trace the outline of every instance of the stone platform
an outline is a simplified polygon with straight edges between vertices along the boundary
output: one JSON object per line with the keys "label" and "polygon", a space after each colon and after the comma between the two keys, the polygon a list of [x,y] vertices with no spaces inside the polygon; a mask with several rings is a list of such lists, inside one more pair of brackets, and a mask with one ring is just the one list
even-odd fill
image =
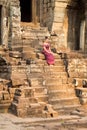
{"label": "stone platform", "polygon": [[15,129],[20,130],[36,130],[34,129],[42,130],[48,130],[46,129],[54,130],[58,129],[59,130],[85,130],[87,129],[87,117],[81,117],[77,115],[77,116],[72,115],[64,116],[60,116],[57,118],[20,118],[10,114],[1,114],[0,117],[0,130],[17,130]]}

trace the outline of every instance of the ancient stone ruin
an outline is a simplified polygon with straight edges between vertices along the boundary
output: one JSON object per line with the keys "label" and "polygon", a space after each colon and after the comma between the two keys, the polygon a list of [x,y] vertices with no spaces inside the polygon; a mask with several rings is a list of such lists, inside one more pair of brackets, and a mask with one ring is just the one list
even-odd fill
{"label": "ancient stone ruin", "polygon": [[[62,115],[71,114],[71,112],[80,108],[87,105],[87,39],[86,35],[87,31],[87,4],[86,0],[35,0],[0,0],[0,112],[9,112],[16,115],[20,117],[58,117],[58,115]],[[51,48],[54,54],[55,58],[55,66],[49,66],[46,62],[45,58],[41,51],[42,49],[42,42],[46,36],[48,36],[51,42]]]}

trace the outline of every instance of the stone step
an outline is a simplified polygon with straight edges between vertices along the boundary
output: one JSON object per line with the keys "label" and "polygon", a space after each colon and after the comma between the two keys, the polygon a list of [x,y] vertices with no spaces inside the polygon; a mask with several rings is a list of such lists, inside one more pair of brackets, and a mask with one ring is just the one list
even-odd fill
{"label": "stone step", "polygon": [[[40,53],[37,53],[37,58],[40,59],[44,59],[44,54]],[[53,53],[55,59],[61,59],[60,55],[59,55],[55,53]]]}
{"label": "stone step", "polygon": [[[26,66],[26,60],[20,60],[18,63],[18,65],[24,66]],[[26,68],[27,67],[25,67],[25,68]]]}
{"label": "stone step", "polygon": [[31,59],[29,58],[35,59],[36,57],[36,53],[31,51],[25,51],[24,53],[23,51],[22,57],[23,55],[23,59]]}
{"label": "stone step", "polygon": [[13,77],[17,79],[18,77],[22,77],[21,78],[28,76],[26,74],[26,72],[18,71],[12,71],[12,73],[11,77]]}
{"label": "stone step", "polygon": [[35,33],[31,34],[30,32],[26,32],[26,33],[21,35],[22,37],[22,39],[23,41],[28,40],[26,41],[31,40],[29,41],[34,40],[32,41],[37,40],[38,40],[38,39],[42,41],[45,39],[46,34],[45,33],[41,34],[37,34]]}
{"label": "stone step", "polygon": [[[42,106],[38,103],[32,103],[28,104],[28,105],[27,107],[25,103],[25,106],[20,107],[20,105],[15,103],[12,103],[12,112],[19,117],[29,117],[27,116],[31,117],[35,116],[33,117],[41,117],[42,113]],[[14,110],[14,108],[15,108],[15,109]]]}
{"label": "stone step", "polygon": [[53,106],[53,107],[55,111],[58,111],[58,114],[61,115],[71,115],[72,112],[76,110],[76,109],[81,107],[81,105],[79,104],[75,104],[77,105],[71,105],[59,106],[55,106],[57,107]]}
{"label": "stone step", "polygon": [[[18,72],[17,74],[17,70],[16,72],[12,72],[11,78],[12,77],[14,78],[12,79],[17,79],[18,77],[22,78],[26,78],[27,77],[26,73],[22,73]],[[20,80],[21,80],[21,79],[20,78]]]}
{"label": "stone step", "polygon": [[[63,66],[65,69],[65,67],[62,61],[60,62],[59,63],[56,59],[55,61],[55,65],[54,63],[53,67],[58,66]],[[43,60],[44,66],[50,67],[47,63],[47,62],[44,58]],[[39,66],[41,64],[40,62]],[[52,65],[51,66],[52,68]]]}
{"label": "stone step", "polygon": [[[87,79],[87,74],[85,73],[83,73],[83,71],[76,72],[72,71],[69,71],[69,76],[73,78],[80,78],[81,79],[82,78]],[[83,66],[82,68],[79,69],[83,70]]]}
{"label": "stone step", "polygon": [[16,88],[9,87],[9,94],[15,94]]}
{"label": "stone step", "polygon": [[2,51],[4,50],[3,46],[0,46],[0,51],[4,52]]}
{"label": "stone step", "polygon": [[57,80],[61,79],[59,78],[66,79],[68,84],[69,83],[70,83],[68,80],[68,74],[65,72],[50,72],[46,73],[45,71],[44,76],[50,77],[50,79],[53,78],[54,79],[55,78]]}
{"label": "stone step", "polygon": [[[46,60],[39,59],[34,61],[36,61],[36,65],[37,64],[42,66],[43,65],[49,66],[46,64]],[[60,59],[55,59],[55,66],[63,66],[64,65],[62,60]]]}
{"label": "stone step", "polygon": [[25,31],[28,30],[32,31],[37,30],[41,30],[48,31],[48,27],[40,27],[40,24],[38,22],[36,25],[32,23],[25,23],[25,25],[23,21],[23,24],[21,21],[21,30]]}
{"label": "stone step", "polygon": [[82,59],[84,56],[84,54],[80,53],[77,51],[78,52],[74,51],[69,51],[71,52],[67,52],[67,58],[69,59],[73,58],[71,59],[79,58],[77,59]]}
{"label": "stone step", "polygon": [[35,78],[39,78],[40,79],[44,77],[44,75],[42,75],[43,73],[36,72],[38,73],[34,72],[32,73],[28,73],[28,79]]}
{"label": "stone step", "polygon": [[21,68],[12,67],[12,74],[17,74],[18,73],[20,75],[26,74],[26,68],[19,67]]}
{"label": "stone step", "polygon": [[61,99],[50,99],[49,103],[53,105],[55,107],[57,107],[59,104],[59,106],[62,105],[60,106],[73,105],[80,104],[79,98],[75,97],[70,97],[72,98],[64,98],[60,100]]}
{"label": "stone step", "polygon": [[1,103],[6,101],[9,100],[10,100],[10,96],[8,91],[4,90],[2,91],[0,91],[0,97],[1,95],[0,99],[1,97],[0,101]]}
{"label": "stone step", "polygon": [[24,46],[20,45],[16,44],[18,45],[12,45],[10,50],[15,51],[23,52],[21,51],[23,51],[23,47]]}
{"label": "stone step", "polygon": [[35,50],[36,49],[37,49],[37,53],[39,48],[40,51],[42,48],[42,41],[38,41],[40,40],[33,38],[35,39],[31,38],[30,39],[26,39],[24,40],[23,38],[23,48],[30,47],[30,48]]}
{"label": "stone step", "polygon": [[34,95],[37,94],[37,95],[42,94],[47,94],[47,89],[44,87],[40,87],[36,86],[32,88],[34,88]]}
{"label": "stone step", "polygon": [[[64,70],[64,72],[55,72],[53,71],[49,73],[50,75],[50,78],[58,78],[56,79],[63,78],[67,78],[68,81],[67,74]],[[49,74],[47,73],[43,73],[46,75],[47,75]],[[48,77],[49,77],[49,76],[48,76]]]}
{"label": "stone step", "polygon": [[65,72],[65,66],[60,66],[54,65],[52,66],[44,66],[44,70],[45,72],[49,72],[49,71],[53,73],[55,72],[59,73],[57,72]]}
{"label": "stone step", "polygon": [[71,89],[73,90],[63,90],[59,91],[61,90],[50,91],[48,92],[49,96],[49,100],[50,98],[53,99],[60,99],[60,100],[64,98],[76,97],[75,90]]}
{"label": "stone step", "polygon": [[33,48],[29,45],[30,46],[24,45],[23,46],[23,52],[28,52],[33,53],[35,50],[35,48]]}
{"label": "stone step", "polygon": [[22,94],[18,95],[20,94],[17,95],[17,92],[14,96],[13,102],[11,103],[19,104],[18,108],[20,109],[22,107],[26,104],[30,105],[28,104],[33,103],[37,103],[37,101],[38,103],[37,98],[33,97],[28,97],[30,96],[26,97],[20,95]]}
{"label": "stone step", "polygon": [[21,37],[22,35],[22,39],[23,38],[35,37],[33,38],[43,37],[43,35],[45,39],[45,35],[46,36],[49,35],[47,30],[34,29],[34,30],[27,29],[22,33]]}
{"label": "stone step", "polygon": [[54,86],[65,84],[67,84],[67,77],[65,78],[66,77],[63,78],[62,76],[61,78],[57,78],[51,79],[53,78],[47,79],[46,78],[46,83],[44,83],[48,86],[52,85],[52,86],[56,85]]}
{"label": "stone step", "polygon": [[5,99],[7,100],[2,100],[0,101],[0,105],[7,104],[11,104],[11,100],[9,99]]}
{"label": "stone step", "polygon": [[46,86],[49,91],[55,90],[53,91],[57,90],[61,91],[62,90],[66,90],[70,87],[72,87],[68,84],[62,84],[52,85],[50,84],[49,86],[49,84]]}
{"label": "stone step", "polygon": [[7,113],[9,110],[11,103],[10,101],[10,103],[6,103],[0,104],[0,113]]}
{"label": "stone step", "polygon": [[42,77],[37,77],[35,78],[31,77],[33,78],[29,78],[29,82],[31,86],[31,87],[35,87],[35,89],[38,85],[38,89],[40,85],[42,88]]}
{"label": "stone step", "polygon": [[41,95],[39,94],[37,95],[35,95],[35,97],[38,101],[39,102],[43,102],[48,103],[48,95],[42,94]]}
{"label": "stone step", "polygon": [[10,51],[9,54],[10,57],[19,58],[23,57],[22,56],[22,53],[18,51]]}
{"label": "stone step", "polygon": [[0,51],[0,55],[4,57],[6,57],[7,53],[3,51]]}
{"label": "stone step", "polygon": [[[28,77],[15,75],[13,76],[11,76],[12,82],[12,86],[13,88],[17,88],[19,86],[25,86],[27,78]],[[27,85],[28,85],[28,84],[27,83]]]}
{"label": "stone step", "polygon": [[[24,38],[23,34],[22,37],[22,41],[24,44],[24,41],[26,46],[28,43],[32,43],[30,42],[38,40],[38,36],[37,38],[36,34],[30,34],[31,33],[29,32],[24,32],[26,33]],[[31,35],[29,37],[28,34],[29,34]],[[27,44],[26,44],[26,43],[27,43]]]}
{"label": "stone step", "polygon": [[23,33],[23,36],[27,36],[28,33],[28,36],[40,36],[38,37],[42,36],[46,36],[46,32],[48,36],[48,31],[47,30],[39,29],[30,29],[26,28],[25,33]]}
{"label": "stone step", "polygon": [[12,68],[18,68],[23,69],[27,67],[24,65],[13,65]]}
{"label": "stone step", "polygon": [[30,67],[30,72],[33,73],[42,73],[43,72],[43,68],[39,66],[34,66],[33,63]]}
{"label": "stone step", "polygon": [[42,40],[35,39],[36,38],[31,37],[29,38],[23,39],[22,42],[22,46],[23,48],[28,47],[30,47],[35,50],[37,47],[37,52],[39,52],[38,49],[41,50],[42,48],[42,42],[43,40],[44,39],[40,37]]}
{"label": "stone step", "polygon": [[4,72],[2,73],[8,72],[9,74],[10,70],[9,71],[10,67],[11,66],[6,66],[2,65],[4,66],[0,66],[0,73]]}

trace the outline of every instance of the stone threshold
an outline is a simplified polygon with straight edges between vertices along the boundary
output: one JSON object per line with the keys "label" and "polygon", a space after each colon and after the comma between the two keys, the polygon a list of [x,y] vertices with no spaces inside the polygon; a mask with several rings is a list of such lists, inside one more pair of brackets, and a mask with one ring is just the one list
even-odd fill
{"label": "stone threshold", "polygon": [[77,115],[67,115],[63,116],[61,115],[55,118],[51,117],[53,118],[41,118],[33,117],[29,118],[31,117],[27,118],[29,117],[25,118],[21,118],[11,114],[7,113],[3,114],[0,115],[0,116],[5,119],[10,121],[14,124],[20,125],[20,124],[24,125],[22,124],[26,124],[30,125],[28,124],[32,125],[36,125],[42,123],[54,123],[52,122],[56,123],[54,122],[58,123],[56,122],[60,123],[64,123],[64,122],[73,120],[77,121],[81,119],[83,117],[81,117]]}

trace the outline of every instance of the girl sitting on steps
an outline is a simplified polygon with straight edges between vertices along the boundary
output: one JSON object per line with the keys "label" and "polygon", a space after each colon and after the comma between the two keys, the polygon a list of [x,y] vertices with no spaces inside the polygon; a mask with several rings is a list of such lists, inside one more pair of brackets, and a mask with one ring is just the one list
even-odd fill
{"label": "girl sitting on steps", "polygon": [[42,52],[44,55],[48,65],[54,65],[55,63],[55,61],[53,53],[50,48],[50,42],[48,38],[49,37],[46,37],[44,42],[43,45],[43,51]]}

